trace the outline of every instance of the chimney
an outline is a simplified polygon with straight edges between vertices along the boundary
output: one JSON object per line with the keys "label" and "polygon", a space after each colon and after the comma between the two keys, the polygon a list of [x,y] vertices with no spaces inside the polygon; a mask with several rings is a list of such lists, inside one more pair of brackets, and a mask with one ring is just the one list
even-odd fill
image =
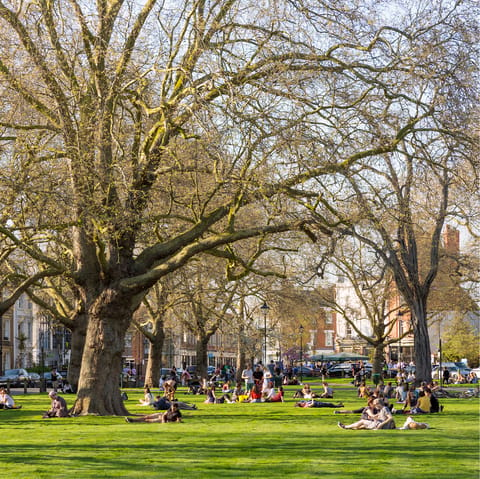
{"label": "chimney", "polygon": [[445,250],[448,254],[457,255],[460,253],[460,235],[459,230],[447,224],[443,234],[443,241]]}

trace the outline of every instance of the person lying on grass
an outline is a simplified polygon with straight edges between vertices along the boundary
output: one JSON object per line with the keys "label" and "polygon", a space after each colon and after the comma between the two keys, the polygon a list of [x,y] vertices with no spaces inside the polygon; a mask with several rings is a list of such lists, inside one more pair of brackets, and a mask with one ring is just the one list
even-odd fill
{"label": "person lying on grass", "polygon": [[[165,396],[162,397],[157,395],[153,404],[154,409],[159,410],[168,410],[174,402],[168,400]],[[197,406],[194,404],[189,404],[185,402],[175,401],[175,403],[179,409],[188,410],[196,410]]]}
{"label": "person lying on grass", "polygon": [[295,407],[312,408],[317,408],[324,407],[335,408],[344,407],[343,403],[334,404],[329,402],[323,402],[315,400],[311,399],[313,400],[304,401],[300,401],[295,404]]}
{"label": "person lying on grass", "polygon": [[363,418],[365,418],[363,416],[368,417],[369,411],[373,416],[376,412],[373,403],[376,398],[372,395],[370,395],[367,400],[367,405],[353,410],[346,410],[348,409],[338,410],[334,411],[334,414],[362,414],[362,419]]}
{"label": "person lying on grass", "polygon": [[418,422],[417,422],[410,416],[409,416],[402,427],[398,429],[404,430],[409,429],[429,429],[430,427],[428,423]]}
{"label": "person lying on grass", "polygon": [[139,417],[125,417],[126,422],[131,423],[136,422],[157,423],[178,422],[182,422],[182,415],[179,409],[178,404],[172,403],[171,407],[167,411],[160,413],[155,413]]}

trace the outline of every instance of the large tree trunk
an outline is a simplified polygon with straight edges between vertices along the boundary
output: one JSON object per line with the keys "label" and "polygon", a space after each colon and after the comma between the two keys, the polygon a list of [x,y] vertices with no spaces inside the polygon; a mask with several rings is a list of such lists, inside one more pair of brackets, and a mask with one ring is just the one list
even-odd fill
{"label": "large tree trunk", "polygon": [[196,347],[196,372],[197,376],[201,379],[205,378],[208,379],[207,369],[208,363],[208,344],[210,337],[201,337],[197,338]]}
{"label": "large tree trunk", "polygon": [[85,342],[88,319],[87,315],[84,313],[76,315],[74,322],[74,326],[71,332],[71,338],[70,359],[67,379],[75,392],[78,390],[78,385]]}
{"label": "large tree trunk", "polygon": [[372,375],[378,374],[381,375],[376,377],[381,377],[382,373],[382,368],[384,360],[384,347],[385,347],[383,342],[374,345],[373,367],[372,371]]}
{"label": "large tree trunk", "polygon": [[117,291],[108,289],[101,294],[89,310],[89,319],[76,401],[72,411],[76,415],[96,414],[101,415],[128,415],[121,398],[120,386],[121,362],[126,332],[131,320],[131,311],[129,299],[123,296]]}
{"label": "large tree trunk", "polygon": [[164,341],[164,335],[163,330],[157,333],[152,339],[149,344],[149,352],[148,359],[145,376],[145,384],[154,387],[159,384],[160,375],[160,371],[162,366],[162,356]]}
{"label": "large tree trunk", "polygon": [[238,333],[237,340],[236,365],[236,381],[242,383],[242,373],[245,368],[246,362],[246,358],[245,347],[243,339],[243,328],[240,328],[239,335]]}
{"label": "large tree trunk", "polygon": [[431,353],[429,336],[427,324],[426,309],[423,305],[418,305],[414,312],[414,336],[415,358],[415,376],[417,385],[424,381],[428,383],[432,381],[431,368]]}

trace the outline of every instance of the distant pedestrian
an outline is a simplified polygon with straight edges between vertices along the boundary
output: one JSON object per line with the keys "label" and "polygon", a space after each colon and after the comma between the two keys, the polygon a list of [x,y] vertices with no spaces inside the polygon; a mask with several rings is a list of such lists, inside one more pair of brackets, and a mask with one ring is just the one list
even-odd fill
{"label": "distant pedestrian", "polygon": [[444,384],[449,384],[450,376],[450,372],[447,367],[444,367],[443,376],[443,380]]}
{"label": "distant pedestrian", "polygon": [[51,371],[51,380],[53,389],[56,393],[58,391],[59,383],[59,373],[58,373],[56,368],[53,368]]}

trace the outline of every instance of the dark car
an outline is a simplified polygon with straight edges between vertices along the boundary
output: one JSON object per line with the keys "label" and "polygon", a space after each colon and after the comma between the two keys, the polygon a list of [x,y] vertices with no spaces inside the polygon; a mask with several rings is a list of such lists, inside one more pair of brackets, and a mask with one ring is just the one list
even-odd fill
{"label": "dark car", "polygon": [[[171,371],[172,373],[172,368],[161,368],[160,373],[160,377],[165,377],[166,379],[170,379],[172,376]],[[180,380],[180,375],[181,373],[178,369],[176,372],[176,379],[177,381]]]}
{"label": "dark car", "polygon": [[29,373],[24,369],[20,368],[15,369],[9,369],[5,370],[5,374],[0,377],[0,385],[5,385],[9,384],[13,387],[22,387],[25,383],[30,384],[31,381]]}
{"label": "dark car", "polygon": [[[53,387],[52,379],[51,376],[51,372],[40,373],[40,381],[42,381],[44,377],[46,382],[46,387]],[[64,380],[66,378],[59,372],[57,372],[57,376],[58,376],[57,380],[60,382]]]}
{"label": "dark car", "polygon": [[350,363],[337,363],[339,364],[334,364],[328,368],[328,376],[331,377],[352,377],[352,364]]}
{"label": "dark car", "polygon": [[[191,365],[186,367],[187,371],[192,375],[196,375],[196,371],[197,369],[196,365]],[[209,377],[213,375],[216,369],[214,366],[207,366],[207,374]]]}
{"label": "dark car", "polygon": [[299,376],[312,377],[317,375],[314,369],[311,368],[306,366],[302,366],[301,369],[299,366],[297,369],[297,376]]}

